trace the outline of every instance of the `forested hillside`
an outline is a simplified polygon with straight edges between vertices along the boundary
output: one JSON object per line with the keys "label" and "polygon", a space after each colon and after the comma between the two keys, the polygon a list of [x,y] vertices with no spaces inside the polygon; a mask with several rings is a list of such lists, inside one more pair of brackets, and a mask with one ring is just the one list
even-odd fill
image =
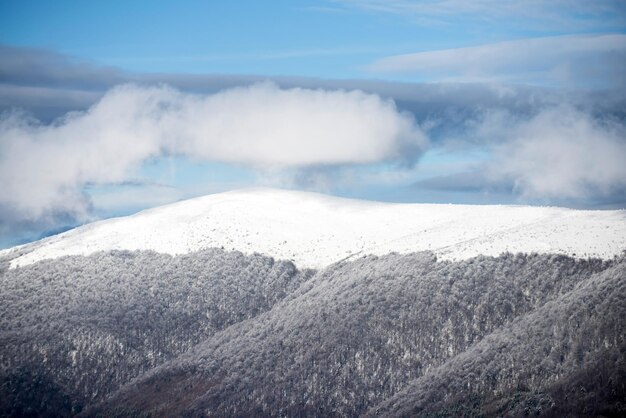
{"label": "forested hillside", "polygon": [[570,416],[623,416],[626,412],[626,344],[624,319],[626,315],[626,263],[621,263],[577,285],[574,290],[515,320],[511,326],[496,331],[465,352],[410,383],[408,387],[380,405],[370,410],[370,416],[527,416],[544,415],[557,417]]}
{"label": "forested hillside", "polygon": [[[472,407],[478,395],[490,402],[517,396],[527,396],[550,385],[563,384],[566,392],[575,373],[585,373],[588,367],[623,368],[624,326],[620,320],[624,307],[624,261],[604,262],[597,260],[577,261],[563,256],[505,255],[498,258],[480,257],[464,262],[438,262],[430,252],[403,256],[368,257],[354,262],[336,264],[319,273],[267,313],[232,326],[201,343],[190,352],[166,364],[124,388],[88,414],[131,416],[146,412],[159,416],[191,415],[228,416],[358,416],[370,411],[389,411],[384,401],[399,395],[398,402],[412,405],[412,389],[420,378],[429,379],[433,373],[438,376],[442,368],[452,367],[455,388],[467,385],[474,390],[458,393],[454,406],[437,403],[449,381],[432,386],[425,410],[456,416],[459,411],[480,413],[482,407]],[[579,298],[593,302],[605,291],[601,312],[574,309]],[[567,409],[571,402],[566,398],[555,397],[545,401],[540,411]],[[517,345],[500,343],[500,335],[527,332]],[[615,396],[600,399],[602,409],[619,410]],[[623,390],[624,378],[613,374],[612,390],[605,381],[606,391]],[[503,355],[494,360],[482,354],[487,348]],[[389,413],[412,411],[416,409],[399,407]],[[461,359],[475,360],[470,368]],[[607,351],[598,350],[600,343]]]}
{"label": "forested hillside", "polygon": [[578,260],[561,255],[507,254],[495,258],[482,256],[460,262],[440,261],[430,252],[363,257],[354,261],[337,263],[319,271],[298,270],[293,263],[220,250],[208,250],[176,257],[150,252],[112,252],[44,261],[13,270],[5,262],[0,271],[0,360],[0,412],[2,416],[288,416],[423,416],[615,415],[623,414],[626,361],[626,258]]}
{"label": "forested hillside", "polygon": [[186,351],[200,341],[237,322],[251,318],[267,310],[295,289],[314,272],[299,272],[291,262],[277,262],[261,255],[245,256],[240,253],[209,250],[177,257],[149,252],[119,252],[99,253],[88,257],[74,256],[40,262],[23,268],[7,269],[5,264],[0,277],[0,415],[19,416],[70,415],[79,411],[87,404],[99,400],[131,379]]}

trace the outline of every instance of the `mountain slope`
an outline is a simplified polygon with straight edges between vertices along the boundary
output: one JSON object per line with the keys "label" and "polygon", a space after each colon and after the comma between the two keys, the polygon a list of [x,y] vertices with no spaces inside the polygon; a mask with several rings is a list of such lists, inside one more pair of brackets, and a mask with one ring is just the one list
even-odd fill
{"label": "mountain slope", "polygon": [[[106,416],[202,416],[359,416],[379,405],[380,411],[388,411],[381,403],[400,393],[416,379],[426,379],[453,363],[454,385],[475,384],[477,394],[485,397],[492,393],[491,381],[483,382],[482,365],[489,364],[496,376],[506,383],[505,389],[522,385],[531,389],[543,387],[539,378],[551,383],[563,383],[559,376],[569,376],[594,361],[604,367],[614,365],[599,354],[605,341],[613,354],[624,346],[625,327],[620,320],[625,308],[625,262],[576,261],[563,256],[507,255],[497,258],[482,257],[462,262],[437,262],[429,252],[402,256],[370,257],[354,262],[333,265],[318,274],[268,312],[230,327],[199,344],[192,350],[126,386],[87,414]],[[547,364],[552,368],[540,372],[525,373],[524,363]],[[448,383],[444,379],[441,386],[430,385],[432,397],[426,400],[437,407],[437,389]],[[494,364],[482,359],[485,349],[500,355]],[[514,343],[500,344],[500,336],[513,333],[516,337]],[[409,394],[399,399],[410,404],[415,399]],[[471,399],[462,398],[457,401],[464,407]],[[517,360],[514,365],[505,362],[511,355]],[[582,364],[577,359],[579,351],[583,356]],[[589,309],[597,302],[598,310]],[[623,355],[616,364],[623,365]],[[551,408],[567,406],[561,403]]]}
{"label": "mountain slope", "polygon": [[0,271],[0,416],[66,416],[80,411],[84,406],[99,400],[133,378],[185,352],[201,341],[237,322],[248,319],[268,310],[312,275],[311,271],[299,272],[291,262],[278,261],[259,255],[245,256],[240,253],[208,250],[176,257],[150,252],[118,252],[94,254],[88,257],[76,256],[44,261],[23,268]]}
{"label": "mountain slope", "polygon": [[281,259],[291,259],[300,267],[321,268],[339,260],[364,254],[383,255],[393,251],[403,253],[427,250],[435,252],[440,259],[464,259],[482,254],[496,256],[503,252],[534,252],[610,258],[626,249],[626,211],[585,211],[546,207],[410,204],[395,204],[344,199],[312,193],[269,189],[248,189],[201,197],[141,212],[132,216],[101,221],[10,250],[1,251],[0,255],[12,259],[11,266],[26,265],[42,259],[71,255],[87,255],[97,251],[120,250],[153,250],[161,253],[182,254],[213,247],[250,253],[258,252]]}
{"label": "mountain slope", "polygon": [[570,292],[515,320],[511,326],[492,333],[473,347],[412,382],[403,390],[371,410],[369,416],[512,416],[535,415],[564,416],[624,416],[626,412],[626,335],[626,302],[626,263],[623,262],[580,283]]}

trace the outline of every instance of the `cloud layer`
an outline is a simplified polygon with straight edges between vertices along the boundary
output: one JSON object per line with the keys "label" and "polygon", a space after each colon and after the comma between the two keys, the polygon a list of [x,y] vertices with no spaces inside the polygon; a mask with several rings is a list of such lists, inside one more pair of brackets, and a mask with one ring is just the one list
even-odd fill
{"label": "cloud layer", "polygon": [[626,87],[626,77],[623,66],[626,61],[626,35],[616,34],[614,35],[580,36],[565,36],[517,40],[470,47],[422,52],[388,57],[377,61],[370,65],[370,70],[383,73],[411,73],[427,79],[457,81],[544,84],[586,88]]}
{"label": "cloud layer", "polygon": [[403,164],[413,164],[427,143],[426,138],[411,116],[397,110],[393,102],[360,91],[293,89],[280,89],[275,84],[266,83],[226,90],[212,95],[187,94],[168,87],[148,87],[126,85],[113,89],[87,111],[71,113],[49,125],[43,125],[18,112],[6,114],[0,122],[0,205],[5,215],[9,213],[33,220],[41,219],[56,213],[70,214],[77,218],[85,218],[90,211],[89,200],[82,192],[84,185],[120,183],[132,179],[135,171],[146,160],[166,155],[181,155],[197,160],[242,164],[259,169],[271,169],[362,164],[388,161]]}
{"label": "cloud layer", "polygon": [[[87,219],[96,212],[108,217],[119,207],[142,208],[184,197],[262,182],[267,185],[310,188],[330,192],[361,190],[351,196],[410,201],[431,199],[429,190],[439,194],[439,201],[502,203],[521,198],[521,203],[546,203],[593,207],[611,202],[626,203],[626,175],[621,162],[626,159],[626,116],[623,89],[581,91],[495,84],[455,83],[414,84],[361,80],[326,80],[291,77],[274,77],[275,84],[254,84],[263,77],[171,74],[134,74],[87,63],[47,51],[0,47],[0,185],[0,245],[12,244],[3,237],[26,237],[25,231],[40,232]],[[169,186],[176,178],[202,178],[195,172],[173,176],[138,170],[165,161],[190,159],[206,176],[192,191]],[[210,172],[215,165],[247,172],[245,180],[220,186],[222,171],[216,176]],[[411,170],[405,169],[420,157],[427,141],[421,127],[429,132],[429,148],[439,157]],[[33,119],[18,111],[5,111],[20,106],[44,121]],[[418,193],[403,188],[420,178]],[[619,85],[620,74],[599,77]],[[154,86],[162,80],[177,88]],[[491,200],[475,198],[486,194],[497,197]],[[130,84],[111,89],[119,81]],[[497,69],[486,67],[492,78]],[[129,185],[139,178],[141,185]],[[465,71],[460,62],[455,69]]]}

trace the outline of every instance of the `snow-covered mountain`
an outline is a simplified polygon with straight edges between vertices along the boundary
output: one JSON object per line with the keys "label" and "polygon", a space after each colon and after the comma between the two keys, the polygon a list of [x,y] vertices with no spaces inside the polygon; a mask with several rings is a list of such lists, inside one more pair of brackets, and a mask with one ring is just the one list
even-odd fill
{"label": "snow-covered mountain", "polygon": [[24,266],[40,260],[68,255],[86,255],[103,250],[150,250],[171,254],[182,254],[210,247],[221,247],[249,253],[257,252],[281,259],[292,259],[298,266],[319,268],[341,260],[368,254],[382,255],[391,252],[407,253],[429,249],[444,259],[464,259],[478,255],[498,255],[503,252],[525,252],[556,253],[574,256],[610,258],[626,249],[626,210],[604,211],[588,211],[549,207],[423,204],[395,204],[339,198],[313,193],[262,188],[254,188],[204,196],[140,212],[131,216],[105,220],[86,225],[53,237],[0,252],[12,258],[11,266]]}
{"label": "snow-covered mountain", "polygon": [[102,221],[3,252],[0,266],[0,416],[524,416],[623,416],[626,383],[626,254],[614,258],[626,248],[626,211],[583,211],[543,207],[394,204],[350,200],[310,193],[265,189],[251,189],[207,196],[149,210],[127,217]]}

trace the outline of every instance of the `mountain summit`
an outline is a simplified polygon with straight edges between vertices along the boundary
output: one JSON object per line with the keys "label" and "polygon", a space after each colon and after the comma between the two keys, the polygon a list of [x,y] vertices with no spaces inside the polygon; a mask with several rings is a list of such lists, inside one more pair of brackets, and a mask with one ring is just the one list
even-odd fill
{"label": "mountain summit", "polygon": [[427,204],[396,204],[340,198],[315,193],[264,188],[253,188],[203,196],[143,211],[131,216],[109,219],[85,225],[58,235],[1,252],[13,259],[11,266],[24,266],[40,260],[69,255],[88,255],[99,251],[118,250],[148,250],[175,255],[212,247],[241,251],[249,254],[257,252],[281,259],[293,260],[299,267],[322,268],[335,262],[368,254],[383,255],[391,252],[406,253],[428,250],[434,252],[440,259],[461,260],[480,255],[498,255],[504,252],[522,252],[555,253],[577,257],[611,258],[626,248],[626,210],[589,211],[550,207]]}

